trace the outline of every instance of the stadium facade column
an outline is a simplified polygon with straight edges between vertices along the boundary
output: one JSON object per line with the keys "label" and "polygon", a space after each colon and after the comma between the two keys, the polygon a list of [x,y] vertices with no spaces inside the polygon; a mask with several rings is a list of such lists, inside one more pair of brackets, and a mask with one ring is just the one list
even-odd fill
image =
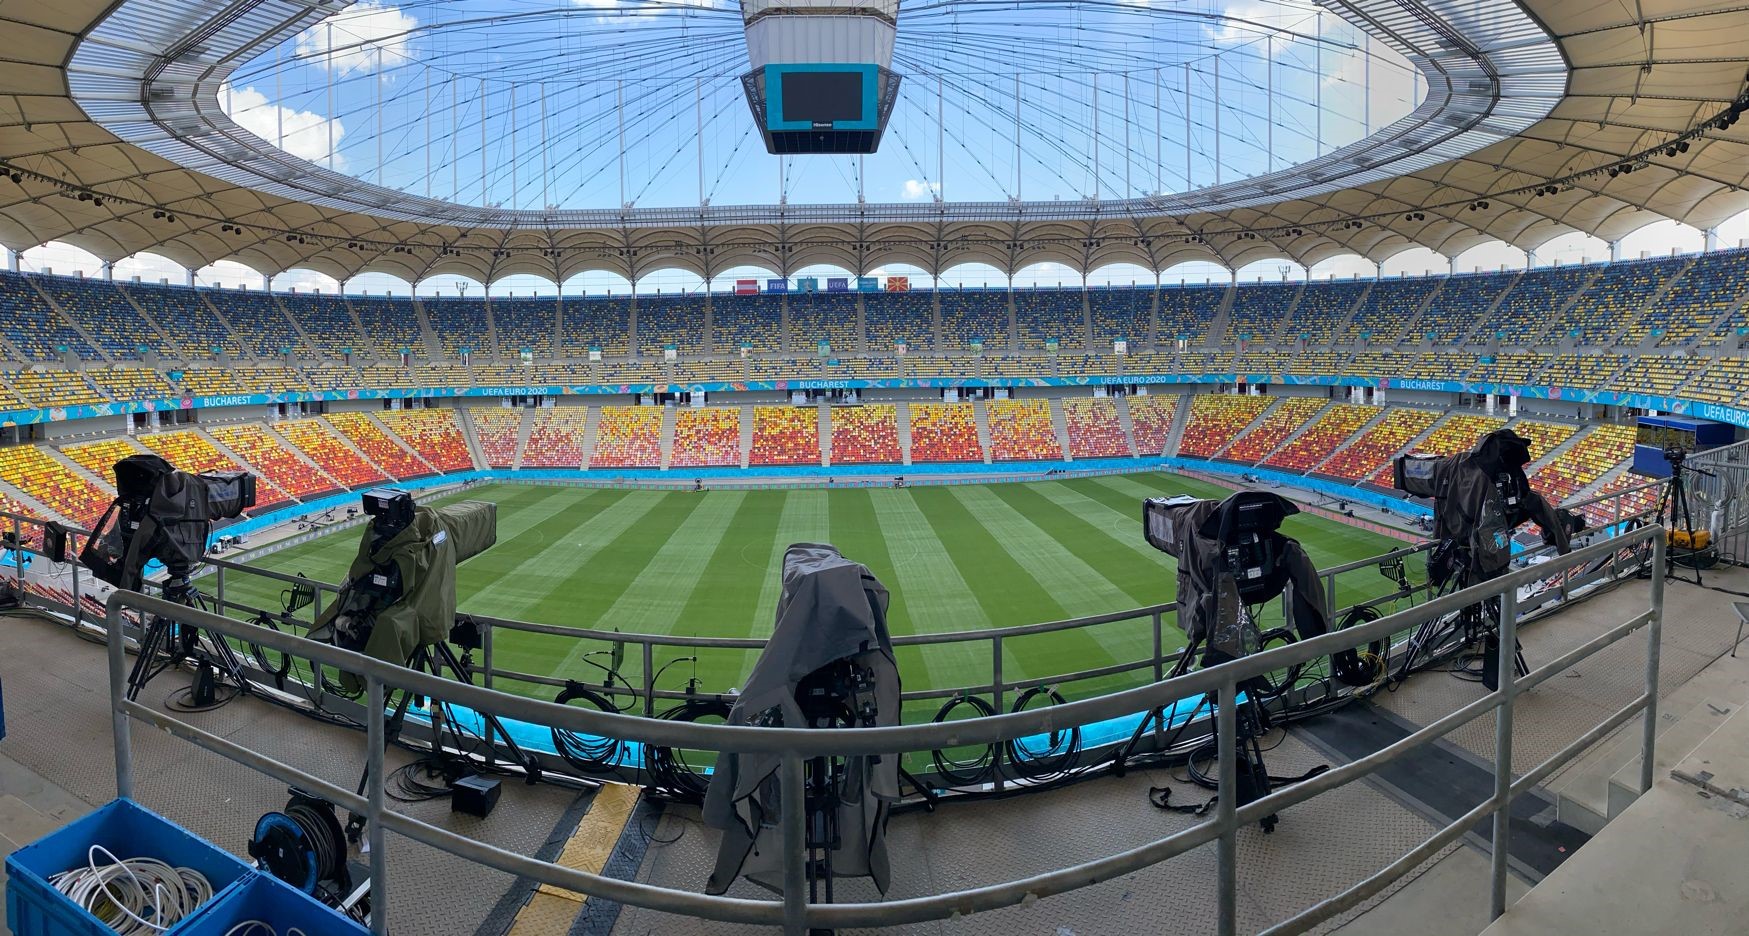
{"label": "stadium facade column", "polygon": [[1616,240],[1609,242],[1608,246],[1611,262],[1619,262],[1623,256],[1622,240]]}
{"label": "stadium facade column", "polygon": [[1717,226],[1704,230],[1704,243],[1703,248],[1705,252],[1713,252],[1719,249],[1720,245],[1720,235]]}
{"label": "stadium facade column", "polygon": [[9,247],[4,247],[4,249],[7,271],[15,273],[19,272],[19,252]]}
{"label": "stadium facade column", "polygon": [[113,282],[114,276],[113,261],[101,261],[100,272],[102,280],[109,282]]}
{"label": "stadium facade column", "polygon": [[185,285],[190,288],[195,287],[196,283],[195,281],[196,277],[195,271],[192,267],[185,269]]}

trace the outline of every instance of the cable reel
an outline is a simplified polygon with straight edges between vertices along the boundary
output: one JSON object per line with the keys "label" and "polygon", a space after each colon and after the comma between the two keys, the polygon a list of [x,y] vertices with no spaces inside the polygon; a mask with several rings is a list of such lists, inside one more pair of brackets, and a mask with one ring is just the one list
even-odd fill
{"label": "cable reel", "polygon": [[345,835],[332,803],[294,791],[283,812],[268,812],[258,819],[253,836],[247,846],[247,852],[264,871],[305,893],[315,895],[323,881],[336,881],[344,891],[350,886]]}

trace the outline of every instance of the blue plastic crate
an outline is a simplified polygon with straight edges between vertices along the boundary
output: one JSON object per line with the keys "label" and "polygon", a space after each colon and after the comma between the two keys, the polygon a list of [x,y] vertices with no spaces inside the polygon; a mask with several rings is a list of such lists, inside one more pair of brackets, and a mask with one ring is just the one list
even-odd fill
{"label": "blue plastic crate", "polygon": [[274,933],[285,936],[294,928],[309,936],[368,936],[369,930],[304,893],[265,873],[253,873],[248,879],[200,909],[177,930],[179,936],[224,936],[239,925],[251,921],[259,921],[271,927]]}
{"label": "blue plastic crate", "polygon": [[[6,860],[8,925],[15,936],[113,936],[114,930],[54,890],[48,880],[52,875],[88,864],[88,847],[98,844],[122,859],[141,857],[157,858],[175,867],[189,867],[206,876],[214,888],[216,901],[224,889],[254,874],[244,862],[128,799],[119,799],[12,853]],[[183,933],[192,916],[166,931],[165,936]]]}

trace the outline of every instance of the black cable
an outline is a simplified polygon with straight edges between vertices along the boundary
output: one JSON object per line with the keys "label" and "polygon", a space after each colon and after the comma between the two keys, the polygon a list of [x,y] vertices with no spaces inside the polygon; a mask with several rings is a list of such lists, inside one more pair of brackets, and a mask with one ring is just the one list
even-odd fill
{"label": "black cable", "polygon": [[[992,775],[997,748],[992,742],[980,748],[976,756],[966,760],[955,760],[942,750],[931,750],[930,755],[939,775],[958,786],[977,787],[989,780]],[[932,721],[936,723],[947,721],[954,710],[963,705],[973,709],[973,719],[992,716],[996,714],[993,706],[981,697],[963,693],[951,698],[938,709]]]}
{"label": "black cable", "polygon": [[[559,755],[574,767],[587,773],[601,773],[616,766],[623,743],[617,739],[579,735],[566,729],[552,728],[551,733],[555,749]],[[567,705],[579,702],[601,712],[616,713],[620,709],[606,697],[576,681],[569,681],[554,699],[555,704]]]}
{"label": "black cable", "polygon": [[[651,775],[654,786],[681,800],[697,803],[702,801],[709,784],[710,776],[702,766],[695,766],[687,761],[685,752],[662,746],[646,746],[646,765]],[[663,713],[660,717],[665,720],[692,723],[705,719],[713,719],[720,723],[727,723],[731,705],[720,700],[694,698],[687,700]]]}
{"label": "black cable", "polygon": [[[1018,775],[1034,780],[1055,778],[1073,769],[1079,761],[1081,750],[1081,733],[1079,727],[1053,730],[1049,734],[1049,746],[1039,752],[1024,747],[1024,738],[1013,738],[1006,743],[1009,762]],[[1011,713],[1022,713],[1036,699],[1044,699],[1047,705],[1065,704],[1065,698],[1051,686],[1042,685],[1029,688],[1017,697],[1011,709]],[[1053,754],[1060,747],[1062,751]]]}

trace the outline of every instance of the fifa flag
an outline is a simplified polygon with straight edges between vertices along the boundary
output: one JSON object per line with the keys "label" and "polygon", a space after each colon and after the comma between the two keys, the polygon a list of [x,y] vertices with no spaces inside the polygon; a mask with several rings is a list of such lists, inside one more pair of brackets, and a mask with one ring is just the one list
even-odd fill
{"label": "fifa flag", "polygon": [[814,293],[818,291],[818,278],[810,277],[797,278],[797,291],[801,293]]}
{"label": "fifa flag", "polygon": [[857,282],[857,291],[862,292],[876,292],[880,291],[880,284],[877,277],[858,277]]}
{"label": "fifa flag", "polygon": [[886,291],[891,293],[910,292],[910,284],[907,276],[888,276],[886,282]]}
{"label": "fifa flag", "polygon": [[754,295],[758,294],[758,282],[754,279],[738,279],[735,283],[735,295]]}
{"label": "fifa flag", "polygon": [[827,279],[827,292],[845,292],[849,291],[849,279],[845,277],[832,277]]}
{"label": "fifa flag", "polygon": [[769,294],[784,294],[789,292],[788,281],[785,277],[784,279],[768,279],[766,283],[766,292]]}

